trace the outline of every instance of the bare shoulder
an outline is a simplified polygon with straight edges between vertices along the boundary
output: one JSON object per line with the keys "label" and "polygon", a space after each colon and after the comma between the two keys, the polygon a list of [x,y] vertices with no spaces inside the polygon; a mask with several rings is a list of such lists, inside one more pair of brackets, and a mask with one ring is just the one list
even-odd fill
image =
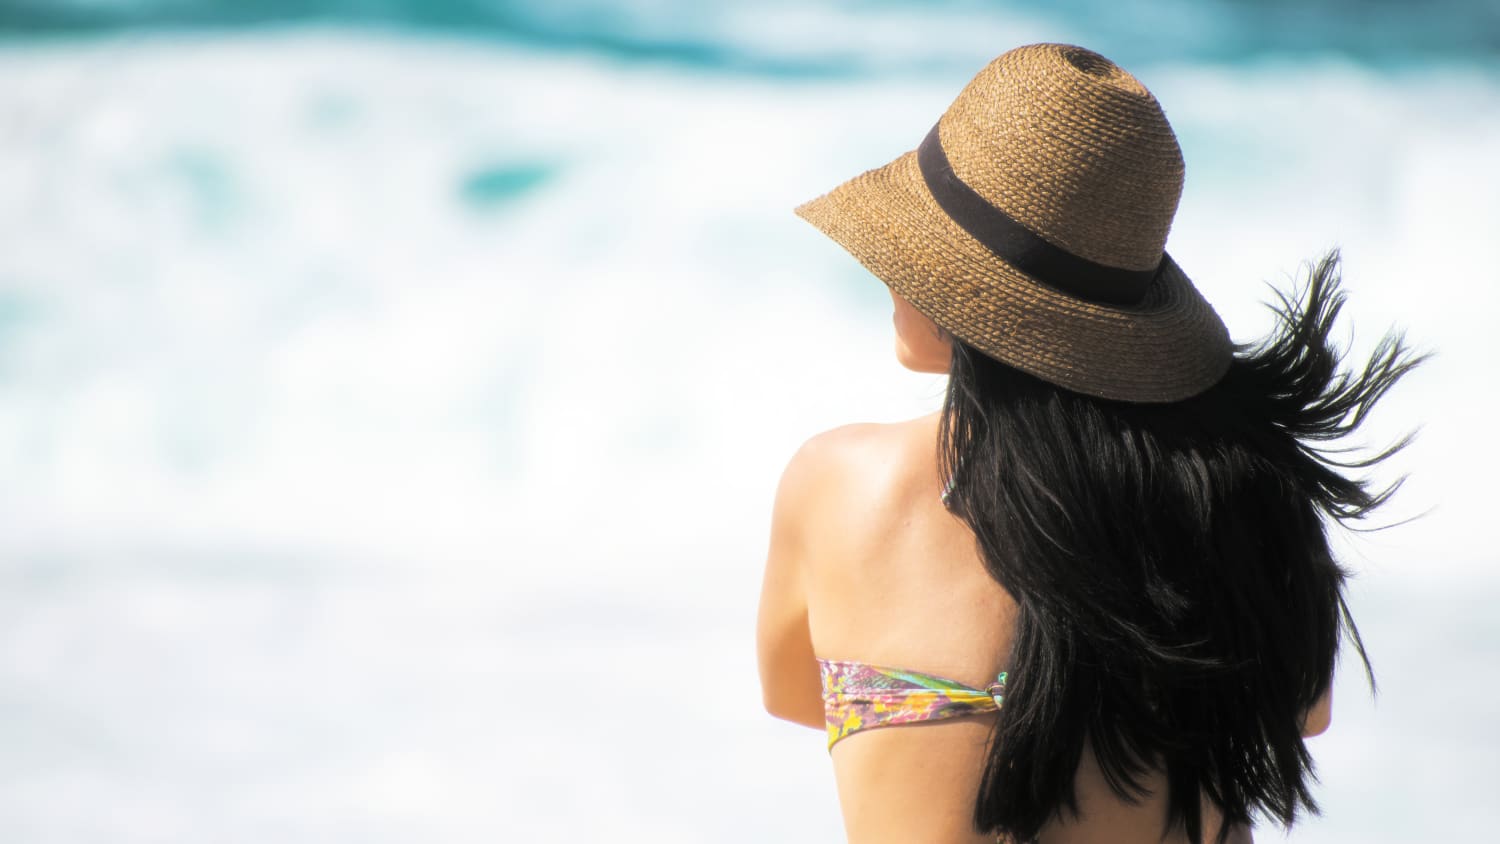
{"label": "bare shoulder", "polygon": [[778,498],[792,499],[806,512],[820,512],[826,516],[830,508],[867,507],[886,497],[920,466],[932,464],[936,426],[934,417],[930,416],[896,423],[855,423],[824,431],[808,439],[791,458],[783,475]]}
{"label": "bare shoulder", "polygon": [[788,472],[821,474],[846,468],[857,464],[861,458],[870,456],[872,452],[880,450],[890,438],[890,425],[879,423],[852,423],[818,433],[805,441],[793,456],[788,466]]}
{"label": "bare shoulder", "polygon": [[787,473],[801,480],[858,477],[872,469],[903,461],[909,455],[923,428],[930,427],[927,416],[917,419],[893,423],[854,423],[824,431],[808,439],[793,456],[787,468]]}

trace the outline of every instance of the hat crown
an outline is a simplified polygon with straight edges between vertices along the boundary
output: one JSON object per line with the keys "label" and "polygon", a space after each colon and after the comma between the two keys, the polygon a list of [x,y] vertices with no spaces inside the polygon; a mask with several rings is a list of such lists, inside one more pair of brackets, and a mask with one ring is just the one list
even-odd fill
{"label": "hat crown", "polygon": [[1157,100],[1135,77],[1094,51],[1070,45],[1040,44],[1014,49],[993,60],[970,81],[939,121],[939,137],[954,174],[986,201],[1058,248],[1106,266],[1132,270],[1154,269],[1160,262],[1182,189],[1184,170],[1180,146]]}

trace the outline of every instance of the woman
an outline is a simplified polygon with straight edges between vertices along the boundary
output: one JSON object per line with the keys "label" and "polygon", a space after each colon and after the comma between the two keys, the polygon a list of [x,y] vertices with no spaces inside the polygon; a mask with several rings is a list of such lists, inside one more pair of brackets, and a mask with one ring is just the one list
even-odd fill
{"label": "woman", "polygon": [[1155,99],[1134,77],[1097,54],[1067,45],[1031,45],[1000,56],[972,80],[917,149],[796,209],[891,288],[899,361],[912,370],[950,374],[942,411],[904,424],[847,426],[814,437],[791,459],[778,490],[758,626],[762,686],[772,715],[826,730],[850,842],[1247,842],[1256,817],[1290,826],[1301,811],[1316,811],[1306,738],[1328,727],[1333,668],[1342,632],[1365,657],[1343,599],[1344,574],[1330,553],[1324,521],[1362,518],[1388,496],[1344,475],[1397,451],[1342,465],[1323,444],[1349,433],[1393,383],[1419,361],[1389,335],[1360,372],[1346,373],[1328,337],[1340,306],[1336,254],[1323,259],[1299,294],[1282,296],[1279,329],[1262,343],[1241,347],[1163,249],[1184,175],[1179,147]]}

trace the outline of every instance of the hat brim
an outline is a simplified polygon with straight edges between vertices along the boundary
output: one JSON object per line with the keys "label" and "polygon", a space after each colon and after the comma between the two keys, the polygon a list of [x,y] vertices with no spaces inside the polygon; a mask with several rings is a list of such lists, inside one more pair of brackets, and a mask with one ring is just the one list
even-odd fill
{"label": "hat brim", "polygon": [[1099,304],[1067,295],[1022,272],[1001,259],[947,216],[926,188],[913,150],[882,167],[872,169],[797,207],[794,212],[841,245],[880,280],[947,331],[998,360],[1065,388],[1102,398],[1140,402],[1171,402],[1191,397],[1218,382],[1230,363],[1232,348],[1225,325],[1173,260],[1166,255],[1142,302],[1127,307]]}

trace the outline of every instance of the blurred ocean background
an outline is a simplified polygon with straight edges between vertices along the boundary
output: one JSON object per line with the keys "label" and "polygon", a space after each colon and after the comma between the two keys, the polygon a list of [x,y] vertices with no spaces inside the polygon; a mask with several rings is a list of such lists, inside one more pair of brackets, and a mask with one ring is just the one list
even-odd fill
{"label": "blurred ocean background", "polygon": [[886,290],[790,208],[913,147],[973,73],[1006,48],[1043,39],[1085,44],[1121,62],[1155,91],[1182,138],[1189,180],[1169,247],[1244,342],[1271,326],[1263,301],[1330,245],[1343,247],[1354,355],[1394,324],[1440,355],[1393,394],[1370,428],[1373,444],[1424,427],[1395,468],[1413,476],[1384,518],[1414,522],[1341,541],[1381,691],[1373,700],[1351,661],[1340,676],[1332,731],[1314,740],[1325,812],[1290,836],[1300,842],[1491,841],[1500,818],[1499,616],[1495,513],[1500,190],[1500,4],[1490,0],[1181,0],[1018,2],[575,0],[4,0],[0,18],[0,842],[825,842],[843,839],[822,738],[762,713],[753,657],[754,613],[773,489],[785,461],[806,436],[841,423],[915,416],[937,407],[943,383],[894,364]]}

